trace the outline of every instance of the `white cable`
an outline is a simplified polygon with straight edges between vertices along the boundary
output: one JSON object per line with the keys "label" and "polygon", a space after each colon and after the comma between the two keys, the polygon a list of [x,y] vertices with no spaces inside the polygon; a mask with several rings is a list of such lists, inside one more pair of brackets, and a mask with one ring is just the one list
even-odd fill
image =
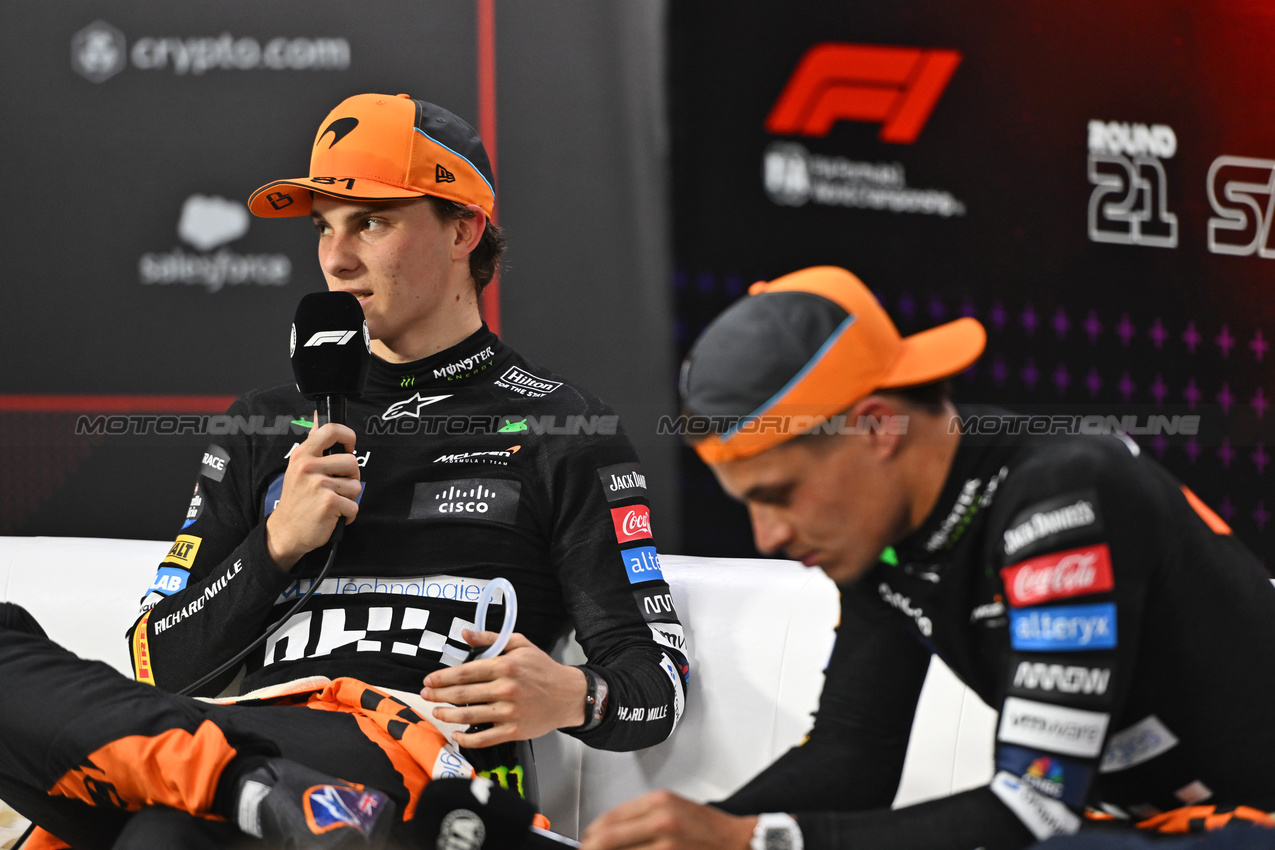
{"label": "white cable", "polygon": [[503,623],[496,641],[480,653],[475,660],[484,660],[494,658],[500,655],[507,645],[513,632],[517,616],[517,602],[516,593],[511,583],[503,577],[497,577],[489,582],[482,590],[477,605],[475,624],[481,630],[485,630],[486,619],[488,608],[496,591],[503,591],[505,608]]}

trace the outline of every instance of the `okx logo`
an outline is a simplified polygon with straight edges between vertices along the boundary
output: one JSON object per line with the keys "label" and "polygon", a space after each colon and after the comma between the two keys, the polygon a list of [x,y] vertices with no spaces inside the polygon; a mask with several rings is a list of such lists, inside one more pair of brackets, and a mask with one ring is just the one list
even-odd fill
{"label": "okx logo", "polygon": [[1088,125],[1088,180],[1094,186],[1088,206],[1088,234],[1091,241],[1117,244],[1175,248],[1178,243],[1178,218],[1167,207],[1167,178],[1164,163],[1175,155],[1177,143],[1175,132],[1166,125],[1131,124],[1120,122],[1090,121]]}
{"label": "okx logo", "polygon": [[832,43],[815,45],[803,56],[765,122],[769,133],[786,135],[825,136],[838,121],[881,123],[880,141],[902,144],[915,143],[961,60],[961,54],[954,50]]}

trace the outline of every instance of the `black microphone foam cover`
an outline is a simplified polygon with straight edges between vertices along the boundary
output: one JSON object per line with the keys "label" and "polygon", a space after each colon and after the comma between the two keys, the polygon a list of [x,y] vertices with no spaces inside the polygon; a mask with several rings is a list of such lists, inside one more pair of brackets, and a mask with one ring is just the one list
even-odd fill
{"label": "black microphone foam cover", "polygon": [[529,844],[534,808],[515,793],[501,788],[488,779],[477,777],[472,779],[449,778],[430,781],[421,793],[413,823],[413,831],[421,847],[440,850],[519,850]]}
{"label": "black microphone foam cover", "polygon": [[356,297],[349,292],[319,292],[305,295],[297,306],[291,335],[290,355],[297,388],[305,398],[316,399],[331,396],[358,396],[363,392],[370,364],[370,339],[364,315]]}

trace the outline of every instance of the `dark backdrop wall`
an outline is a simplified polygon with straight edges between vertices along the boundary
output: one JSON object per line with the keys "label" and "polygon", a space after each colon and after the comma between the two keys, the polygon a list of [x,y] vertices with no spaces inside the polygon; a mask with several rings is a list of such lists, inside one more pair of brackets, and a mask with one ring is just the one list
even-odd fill
{"label": "dark backdrop wall", "polygon": [[[672,4],[670,18],[676,337],[683,354],[705,323],[757,281],[815,264],[845,265],[870,285],[907,334],[965,314],[981,319],[990,335],[981,363],[955,381],[958,400],[994,402],[1041,414],[1134,416],[1140,429],[1164,416],[1177,425],[1135,438],[1217,510],[1261,557],[1271,557],[1272,340],[1275,336],[1275,89],[1275,6],[1246,0],[897,2],[707,0]],[[722,498],[707,469],[684,450],[685,548],[690,553],[752,555],[745,513]],[[1197,434],[1172,416],[1199,416]]]}
{"label": "dark backdrop wall", "polygon": [[[443,104],[478,126],[476,0],[385,0],[372,6],[327,0],[158,4],[125,0],[72,0],[55,4],[6,4],[0,14],[0,100],[9,124],[1,143],[9,169],[2,220],[8,281],[0,328],[0,533],[166,538],[179,528],[206,435],[165,433],[75,433],[81,416],[217,413],[240,391],[290,377],[285,340],[300,295],[323,287],[308,222],[252,220],[243,203],[254,188],[270,179],[305,174],[316,123],[343,97],[363,91],[404,92]],[[496,4],[496,104],[500,219],[510,235],[510,266],[503,278],[502,333],[529,357],[582,381],[618,408],[647,465],[662,545],[677,546],[676,442],[655,437],[654,420],[673,406],[666,161],[662,96],[663,5],[639,0],[603,4],[552,2]]]}

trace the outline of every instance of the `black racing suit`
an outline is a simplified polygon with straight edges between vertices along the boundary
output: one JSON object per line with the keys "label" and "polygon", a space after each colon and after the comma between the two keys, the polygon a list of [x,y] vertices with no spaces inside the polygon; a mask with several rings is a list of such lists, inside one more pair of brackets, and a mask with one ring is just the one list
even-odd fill
{"label": "black racing suit", "polygon": [[[843,616],[809,741],[793,749],[720,805],[731,812],[795,812],[809,850],[825,848],[1019,848],[1054,834],[1075,831],[1087,806],[1133,821],[1193,803],[1275,810],[1275,590],[1266,571],[1213,513],[1150,459],[1117,436],[1027,436],[1023,418],[994,437],[970,437],[992,429],[970,418],[1006,414],[991,408],[961,407],[961,443],[937,504],[927,519],[860,580],[842,589]],[[994,778],[988,786],[891,812],[917,697],[933,652],[999,714]]]}
{"label": "black racing suit", "polygon": [[[357,519],[347,527],[331,573],[305,608],[248,660],[242,691],[313,675],[416,693],[425,674],[464,657],[460,630],[474,619],[479,590],[495,577],[507,577],[518,592],[518,630],[546,650],[573,626],[589,660],[586,669],[607,683],[609,695],[601,721],[568,731],[592,746],[625,750],[655,744],[667,737],[682,712],[687,664],[683,636],[656,556],[641,466],[611,411],[596,398],[524,360],[484,329],[449,350],[414,364],[393,365],[374,359],[366,394],[348,405],[364,487]],[[252,393],[235,403],[207,451],[183,530],[159,570],[130,639],[138,684],[97,663],[80,660],[49,641],[25,611],[0,603],[0,798],[75,847],[110,848],[120,831],[150,821],[129,819],[133,813],[159,804],[197,817],[177,821],[192,835],[225,827],[218,840],[232,840],[236,830],[206,818],[234,810],[219,779],[245,769],[240,757],[285,756],[329,775],[381,789],[397,802],[399,839],[417,847],[422,820],[410,814],[429,777],[469,769],[444,751],[432,763],[398,744],[435,735],[408,730],[426,721],[392,698],[355,683],[346,710],[305,708],[294,697],[263,705],[216,705],[170,694],[222,664],[282,615],[316,576],[328,552],[314,551],[287,574],[278,571],[266,551],[264,519],[277,504],[287,456],[308,432],[312,406],[289,387]],[[489,627],[503,616],[503,603],[492,605]],[[202,690],[215,694],[234,670]]]}
{"label": "black racing suit", "polygon": [[[461,661],[468,649],[459,632],[473,623],[479,591],[493,578],[506,577],[518,592],[517,630],[546,651],[573,627],[589,661],[586,668],[606,681],[609,693],[605,718],[587,731],[567,730],[591,746],[624,751],[653,745],[668,737],[682,710],[687,669],[683,636],[659,567],[641,466],[613,411],[583,389],[524,360],[484,327],[458,345],[421,361],[394,365],[374,357],[365,393],[347,403],[363,489],[356,520],[346,528],[332,571],[302,611],[248,658],[242,692],[307,676],[349,676],[383,688],[417,692],[426,673]],[[266,553],[265,520],[277,504],[290,451],[305,437],[314,406],[289,385],[252,392],[231,406],[224,430],[207,449],[185,525],[143,603],[143,614],[130,634],[136,676],[167,690],[179,690],[227,660],[278,618],[308,589],[327,556],[327,546],[312,552],[285,575]],[[232,678],[233,670],[200,691],[214,695]],[[492,605],[488,625],[497,629],[503,605]]]}

